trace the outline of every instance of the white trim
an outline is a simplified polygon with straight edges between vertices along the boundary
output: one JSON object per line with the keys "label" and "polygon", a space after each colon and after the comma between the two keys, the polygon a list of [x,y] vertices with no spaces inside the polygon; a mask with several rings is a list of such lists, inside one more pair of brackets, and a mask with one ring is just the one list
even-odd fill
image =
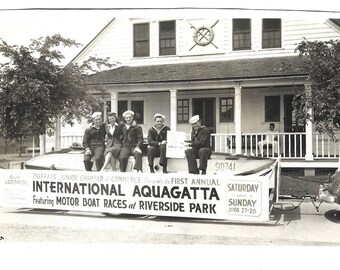
{"label": "white trim", "polygon": [[176,131],[177,127],[177,90],[175,89],[170,89],[170,126],[172,127],[170,127],[172,131]]}
{"label": "white trim", "polygon": [[80,59],[87,55],[87,54],[100,40],[110,29],[114,24],[117,21],[115,20],[117,19],[113,18],[92,40],[71,60],[70,63],[74,63],[79,62]]}
{"label": "white trim", "polygon": [[281,160],[281,168],[338,168],[339,164],[339,161],[335,160],[336,161],[287,161]]}
{"label": "white trim", "polygon": [[328,25],[337,32],[340,33],[340,26],[335,23],[330,20],[332,19],[327,19],[325,23]]}
{"label": "white trim", "polygon": [[234,86],[235,92],[235,112],[234,119],[236,138],[236,154],[241,154],[242,152],[242,134],[241,136],[242,128],[242,119],[241,115],[242,111],[242,105],[241,101],[242,97],[242,88],[239,83],[238,85]]}

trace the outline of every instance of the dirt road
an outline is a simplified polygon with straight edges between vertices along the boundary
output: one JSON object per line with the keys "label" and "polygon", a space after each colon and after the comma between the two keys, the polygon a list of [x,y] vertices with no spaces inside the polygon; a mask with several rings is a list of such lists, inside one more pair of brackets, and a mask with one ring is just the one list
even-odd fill
{"label": "dirt road", "polygon": [[[327,258],[340,247],[340,209],[339,205],[322,204],[318,213],[312,203],[305,201],[293,211],[285,211],[273,210],[270,222],[263,224],[245,224],[217,221],[148,216],[135,216],[127,215],[107,216],[101,213],[65,212],[59,211],[5,208],[0,208],[0,254],[9,254],[1,259],[7,260],[12,264],[25,264],[22,260],[10,259],[14,256],[18,258],[34,258],[38,264],[48,258],[49,269],[66,269],[71,265],[75,263],[74,267],[94,268],[101,264],[105,267],[107,263],[121,266],[123,270],[127,266],[137,267],[143,269],[156,269],[160,262],[162,269],[173,269],[181,261],[180,266],[192,267],[211,266],[222,266],[226,260],[237,265],[247,265],[253,269],[272,269],[269,262],[276,263],[275,256],[289,263],[297,253],[301,259],[303,255],[311,258],[323,257],[327,251]],[[283,202],[275,206],[279,208],[291,209],[299,204],[296,202]],[[58,259],[55,263],[51,263],[57,253],[70,263]],[[322,267],[321,261],[317,260],[312,265]],[[88,263],[84,263],[84,256],[91,258]],[[166,261],[170,259],[177,258],[171,265]],[[280,263],[274,269],[284,269]],[[101,258],[95,263],[92,258]],[[78,256],[82,257],[81,261],[77,260]]]}

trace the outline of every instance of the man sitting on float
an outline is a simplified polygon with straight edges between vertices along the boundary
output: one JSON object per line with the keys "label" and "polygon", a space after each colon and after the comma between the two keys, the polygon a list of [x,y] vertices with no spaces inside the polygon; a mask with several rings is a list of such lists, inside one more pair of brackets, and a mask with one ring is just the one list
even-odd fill
{"label": "man sitting on float", "polygon": [[[201,171],[201,174],[206,174],[208,159],[210,158],[212,151],[210,145],[211,135],[211,131],[206,127],[202,125],[202,122],[198,114],[189,119],[189,123],[192,126],[191,139],[190,141],[185,141],[188,143],[189,149],[185,150],[185,153],[188,165],[188,169],[189,173],[194,174],[199,174],[199,171]],[[198,169],[196,159],[199,159],[199,167]]]}
{"label": "man sitting on float", "polygon": [[155,124],[149,129],[147,138],[149,146],[148,145],[147,153],[148,161],[151,173],[154,173],[154,160],[155,156],[160,157],[159,165],[163,167],[163,173],[167,173],[167,162],[166,153],[167,135],[167,131],[171,129],[164,124],[165,116],[161,114],[157,113],[154,117]]}
{"label": "man sitting on float", "polygon": [[126,172],[128,160],[129,156],[133,154],[135,161],[133,169],[138,172],[142,172],[142,152],[141,147],[143,143],[143,132],[141,127],[137,124],[133,124],[134,118],[134,111],[126,111],[121,115],[125,118],[125,123],[122,128],[123,138],[124,136],[123,142],[123,146],[120,152],[119,160],[120,162],[120,172]]}

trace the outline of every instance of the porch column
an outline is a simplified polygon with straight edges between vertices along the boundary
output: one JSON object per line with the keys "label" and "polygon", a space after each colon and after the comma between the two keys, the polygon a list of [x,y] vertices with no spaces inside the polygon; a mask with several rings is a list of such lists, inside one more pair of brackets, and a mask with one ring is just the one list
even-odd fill
{"label": "porch column", "polygon": [[118,115],[118,92],[110,92],[111,100],[111,112],[116,113],[117,117]]}
{"label": "porch column", "polygon": [[171,89],[170,92],[170,127],[172,131],[176,131],[177,125],[176,121],[177,117],[177,89]]}
{"label": "porch column", "polygon": [[56,150],[60,150],[61,148],[61,117],[57,117],[56,122],[55,137],[55,141],[54,145],[55,143],[54,149]]}
{"label": "porch column", "polygon": [[46,134],[42,134],[44,135],[39,135],[39,143],[40,151],[40,155],[42,155],[46,153]]}
{"label": "porch column", "polygon": [[[306,140],[306,149],[305,160],[306,160],[310,161],[314,159],[313,154],[313,123],[309,120],[308,119],[305,126]],[[311,92],[311,88],[310,84],[306,84],[304,85],[306,93],[307,92]],[[312,116],[313,118],[313,111],[311,107],[309,112]]]}
{"label": "porch column", "polygon": [[242,88],[239,83],[238,85],[234,86],[235,92],[235,132],[236,136],[235,140],[236,146],[236,154],[241,154],[242,152],[242,145],[241,126],[241,90]]}

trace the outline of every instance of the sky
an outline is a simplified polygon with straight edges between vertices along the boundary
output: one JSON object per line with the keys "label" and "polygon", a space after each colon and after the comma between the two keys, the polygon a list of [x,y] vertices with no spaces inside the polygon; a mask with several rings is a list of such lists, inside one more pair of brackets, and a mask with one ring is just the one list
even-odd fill
{"label": "sky", "polygon": [[[85,11],[75,10],[71,11],[59,10],[58,11],[48,10],[17,11],[0,11],[0,38],[9,44],[14,45],[28,45],[31,39],[35,39],[49,35],[60,34],[65,38],[73,39],[82,44],[85,45],[89,42],[107,25],[109,21],[113,19],[114,15],[112,11]],[[81,50],[82,46],[72,49],[66,48],[63,52],[67,60],[75,57],[77,53]]]}
{"label": "sky", "polygon": [[[35,39],[59,33],[64,37],[76,40],[78,42],[83,44],[83,46],[71,49],[67,48],[63,52],[66,58],[65,62],[72,60],[81,50],[88,43],[106,26],[112,18],[122,16],[145,17],[149,15],[156,16],[165,16],[171,14],[180,17],[184,17],[190,15],[190,9],[180,10],[178,8],[208,8],[211,10],[203,11],[194,11],[198,14],[206,16],[214,16],[214,11],[221,11],[225,8],[239,8],[247,10],[256,10],[261,13],[261,10],[285,10],[326,11],[337,11],[339,12],[334,16],[340,18],[340,3],[334,0],[312,1],[305,1],[287,0],[283,1],[263,0],[252,1],[250,0],[226,1],[211,0],[207,1],[199,0],[188,0],[156,1],[146,0],[142,1],[130,0],[117,1],[101,0],[83,0],[79,1],[71,0],[48,1],[36,0],[11,0],[11,1],[0,1],[0,38],[12,45],[28,45],[31,39]],[[148,10],[148,8],[159,8],[162,10]],[[335,14],[330,12],[330,16]]]}

